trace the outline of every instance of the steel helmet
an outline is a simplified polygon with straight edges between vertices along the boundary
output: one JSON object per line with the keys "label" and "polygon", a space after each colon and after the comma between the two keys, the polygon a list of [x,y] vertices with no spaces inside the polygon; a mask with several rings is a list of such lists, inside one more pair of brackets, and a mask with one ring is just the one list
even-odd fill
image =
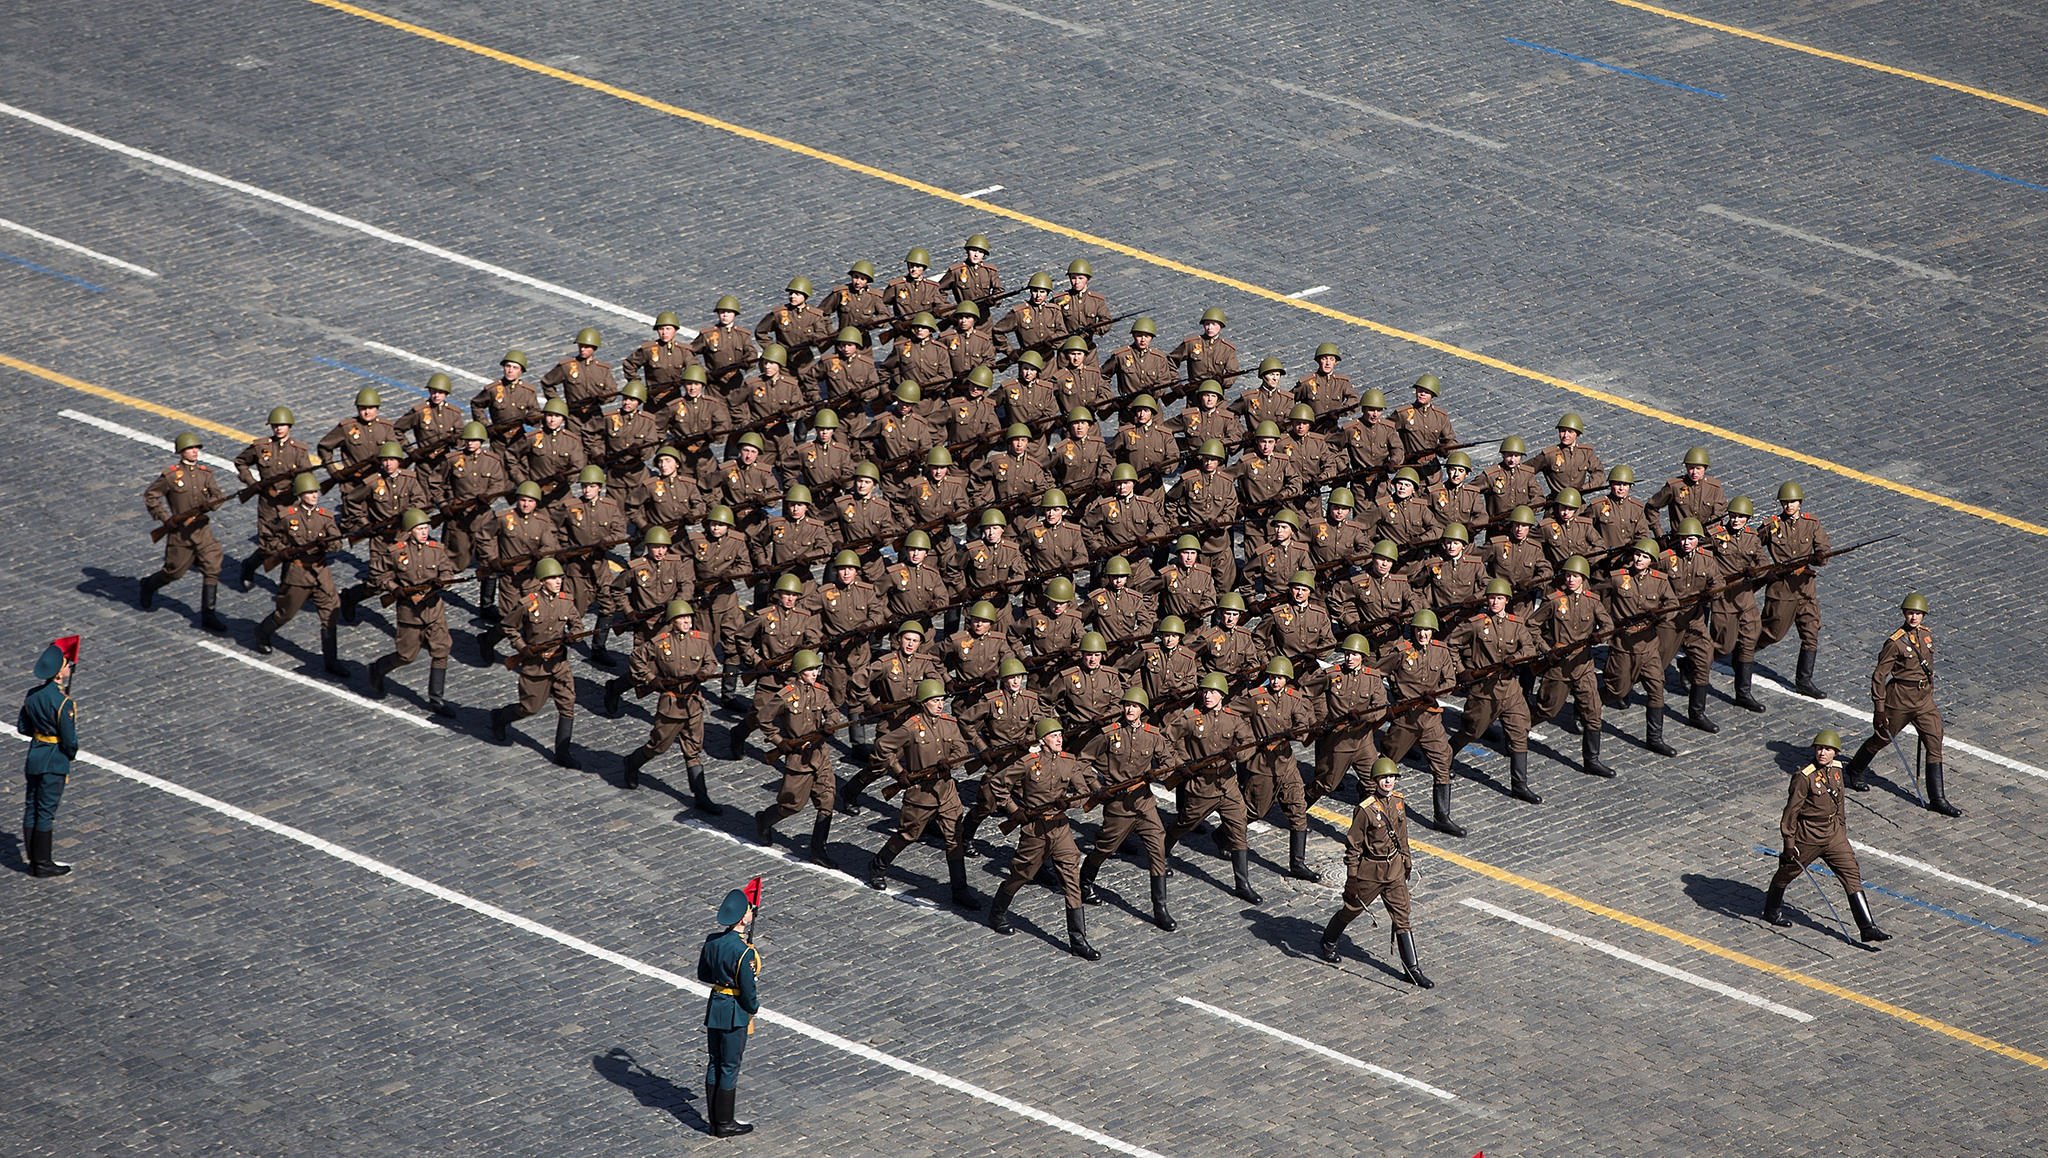
{"label": "steel helmet", "polygon": [[1214,395],[1220,397],[1224,395],[1225,391],[1220,382],[1214,379],[1205,379],[1198,386],[1196,391],[1197,395]]}
{"label": "steel helmet", "polygon": [[1361,400],[1361,409],[1375,409],[1384,410],[1386,406],[1385,393],[1380,389],[1376,387],[1366,389]]}
{"label": "steel helmet", "polygon": [[833,556],[831,564],[834,568],[849,567],[860,567],[862,563],[860,556],[855,552],[849,549],[842,549]]}
{"label": "steel helmet", "polygon": [[932,542],[928,533],[922,530],[912,530],[904,539],[904,550],[924,550],[928,551],[932,549]]}
{"label": "steel helmet", "polygon": [[417,527],[431,522],[430,516],[423,510],[416,508],[409,508],[401,515],[400,526],[401,533],[408,532]]}
{"label": "steel helmet", "polygon": [[822,659],[816,651],[809,649],[799,649],[792,658],[791,669],[794,674],[801,674],[822,667]]}
{"label": "steel helmet", "polygon": [[980,529],[993,526],[1000,527],[1007,526],[1007,518],[1001,509],[991,508],[983,512],[980,516],[977,525]]}
{"label": "steel helmet", "polygon": [[677,312],[664,310],[657,314],[652,325],[657,329],[664,327],[682,327]]}
{"label": "steel helmet", "polygon": [[785,287],[785,293],[800,293],[808,297],[814,294],[813,286],[809,278],[798,276],[792,278]]}
{"label": "steel helmet", "polygon": [[922,703],[933,698],[943,698],[946,694],[943,682],[935,678],[927,678],[919,681],[916,685],[913,698],[915,702]]}
{"label": "steel helmet", "polygon": [[1316,416],[1313,408],[1305,403],[1297,403],[1290,409],[1288,417],[1290,423],[1299,422],[1313,422]]}
{"label": "steel helmet", "polygon": [[984,389],[991,388],[994,384],[994,371],[988,366],[975,366],[970,369],[965,376],[965,381],[972,387]]}
{"label": "steel helmet", "polygon": [[979,304],[971,300],[963,300],[955,305],[952,311],[952,316],[956,317],[963,316],[968,316],[979,319],[983,316]]}
{"label": "steel helmet", "polygon": [[673,546],[673,537],[671,531],[662,526],[651,526],[644,531],[641,540],[642,546]]}
{"label": "steel helmet", "polygon": [[1135,467],[1128,463],[1118,463],[1113,469],[1110,479],[1113,483],[1127,481],[1136,482],[1139,476]]}
{"label": "steel helmet", "polygon": [[490,432],[486,425],[478,421],[470,421],[465,424],[460,433],[460,437],[466,441],[488,441]]}
{"label": "steel helmet", "polygon": [[1151,393],[1140,393],[1131,404],[1132,410],[1149,409],[1156,413],[1162,409],[1158,401]]}
{"label": "steel helmet", "polygon": [[1841,737],[1838,731],[1832,728],[1826,728],[1817,732],[1813,738],[1812,746],[1816,748],[1826,747],[1839,751],[1842,745]]}
{"label": "steel helmet", "polygon": [[822,408],[813,415],[810,421],[811,427],[815,430],[836,430],[841,428],[841,422],[837,412],[830,408]]}
{"label": "steel helmet", "polygon": [[1162,635],[1184,635],[1186,631],[1185,623],[1180,617],[1173,615],[1168,615],[1161,618],[1155,626],[1155,634]]}
{"label": "steel helmet", "polygon": [[1197,457],[1217,460],[1221,461],[1227,457],[1227,452],[1222,442],[1218,439],[1209,438],[1203,440],[1197,449]]}
{"label": "steel helmet", "polygon": [[1446,456],[1444,465],[1448,468],[1462,468],[1470,471],[1473,465],[1470,455],[1463,451],[1453,451]]}
{"label": "steel helmet", "polygon": [[1216,607],[1220,610],[1230,610],[1245,614],[1248,610],[1248,606],[1240,593],[1234,591],[1227,591],[1218,596]]}
{"label": "steel helmet", "polygon": [[784,573],[778,577],[773,586],[773,593],[778,594],[802,594],[804,585],[803,580],[794,574]]}
{"label": "steel helmet", "polygon": [[834,338],[835,343],[842,344],[851,344],[857,346],[863,345],[865,340],[863,334],[857,327],[845,326],[837,331]]}
{"label": "steel helmet", "polygon": [[1027,289],[1038,290],[1050,290],[1054,288],[1054,282],[1050,275],[1042,270],[1031,275],[1027,283]]}
{"label": "steel helmet", "polygon": [[1489,580],[1484,590],[1484,595],[1488,597],[1496,596],[1513,597],[1513,585],[1506,579],[1497,577]]}
{"label": "steel helmet", "polygon": [[925,455],[925,466],[930,467],[952,467],[955,463],[949,449],[944,446],[935,446]]}
{"label": "steel helmet", "polygon": [[921,386],[913,381],[906,381],[899,384],[894,392],[894,397],[896,401],[909,404],[918,404],[924,401]]}
{"label": "steel helmet", "polygon": [[1701,447],[1692,447],[1687,450],[1684,456],[1683,462],[1686,467],[1697,466],[1705,467],[1710,465],[1710,459],[1707,451]]}
{"label": "steel helmet", "polygon": [[1016,358],[1016,364],[1020,366],[1027,366],[1036,371],[1042,371],[1046,365],[1043,356],[1034,350],[1026,350]]}
{"label": "steel helmet", "polygon": [[1369,641],[1363,634],[1353,633],[1348,635],[1338,644],[1338,650],[1364,655],[1370,654],[1371,649]]}
{"label": "steel helmet", "polygon": [[1111,557],[1103,563],[1102,570],[1103,577],[1129,577],[1132,573],[1131,565],[1126,557],[1120,554]]}
{"label": "steel helmet", "polygon": [[1573,509],[1581,509],[1583,505],[1583,498],[1579,491],[1574,488],[1566,487],[1559,490],[1551,496],[1551,501],[1560,508]]}
{"label": "steel helmet", "polygon": [[987,600],[980,600],[971,605],[966,612],[966,617],[970,619],[993,622],[998,618],[998,613],[993,603]]}
{"label": "steel helmet", "polygon": [[1062,352],[1075,351],[1086,351],[1089,347],[1087,339],[1077,334],[1068,337],[1061,342],[1057,349]]}
{"label": "steel helmet", "polygon": [[879,468],[875,463],[868,461],[863,461],[854,465],[852,474],[854,478],[865,478],[879,483],[881,479],[881,473]]}
{"label": "steel helmet", "polygon": [[1371,778],[1375,780],[1386,777],[1398,777],[1402,775],[1402,769],[1396,762],[1389,758],[1383,756],[1375,759],[1371,771]]}
{"label": "steel helmet", "polygon": [[1149,696],[1142,688],[1134,686],[1126,690],[1122,696],[1120,702],[1126,704],[1136,704],[1147,711],[1151,706]]}
{"label": "steel helmet", "polygon": [[1421,479],[1419,473],[1413,468],[1403,466],[1395,472],[1394,481],[1404,481],[1420,487]]}
{"label": "steel helmet", "polygon": [[1314,571],[1303,569],[1293,573],[1289,580],[1289,587],[1304,587],[1312,590],[1315,586],[1316,579]]}
{"label": "steel helmet", "polygon": [[1730,515],[1748,517],[1753,516],[1755,512],[1754,503],[1746,496],[1737,496],[1729,502],[1726,514]]}
{"label": "steel helmet", "polygon": [[562,564],[552,556],[539,560],[536,564],[534,570],[534,577],[538,580],[545,580],[551,578],[560,578],[565,574]]}
{"label": "steel helmet", "polygon": [[1202,675],[1199,682],[1199,686],[1201,690],[1218,692],[1227,695],[1230,690],[1230,682],[1227,676],[1220,672],[1211,671]]}
{"label": "steel helmet", "polygon": [[1409,625],[1413,629],[1426,629],[1434,631],[1439,629],[1440,625],[1438,618],[1434,611],[1425,608],[1414,613]]}
{"label": "steel helmet", "polygon": [[203,444],[198,434],[190,431],[185,431],[177,435],[174,440],[174,449],[178,454],[188,449],[201,447]]}
{"label": "steel helmet", "polygon": [[1075,597],[1075,589],[1071,580],[1063,576],[1053,578],[1046,583],[1044,590],[1044,597],[1051,603],[1064,603],[1073,601]]}
{"label": "steel helmet", "polygon": [[1227,325],[1227,318],[1224,310],[1218,307],[1210,307],[1203,312],[1200,318],[1201,323],[1213,322],[1221,325]]}
{"label": "steel helmet", "polygon": [[1803,488],[1798,484],[1791,481],[1781,484],[1777,492],[1777,502],[1803,501],[1804,497]]}
{"label": "steel helmet", "polygon": [[685,384],[694,383],[702,385],[708,385],[709,380],[707,372],[703,366],[694,363],[681,369],[678,376],[680,381]]}
{"label": "steel helmet", "polygon": [[1276,424],[1270,420],[1261,420],[1253,431],[1253,437],[1257,439],[1270,438],[1276,439],[1280,437],[1280,432]]}
{"label": "steel helmet", "polygon": [[515,489],[514,499],[531,499],[537,501],[543,499],[543,493],[538,483],[527,481],[519,484]]}
{"label": "steel helmet", "polygon": [[1519,436],[1507,436],[1500,444],[1499,453],[1503,455],[1512,454],[1527,454],[1527,445],[1524,439]]}
{"label": "steel helmet", "polygon": [[730,527],[735,525],[735,516],[731,507],[724,504],[715,504],[710,508],[705,517],[705,523],[710,524],[716,524]]}
{"label": "steel helmet", "polygon": [[1461,523],[1453,522],[1446,527],[1441,534],[1440,539],[1444,541],[1452,541],[1468,545],[1472,542],[1468,529]]}
{"label": "steel helmet", "polygon": [[1532,509],[1525,505],[1518,505],[1509,512],[1507,522],[1512,525],[1533,526],[1539,521]]}
{"label": "steel helmet", "polygon": [[814,502],[812,493],[806,484],[792,484],[786,488],[783,500],[784,504],[797,503],[809,505]]}
{"label": "steel helmet", "polygon": [[1094,423],[1097,419],[1090,409],[1080,406],[1076,406],[1069,410],[1064,417],[1064,421],[1069,424],[1076,423]]}
{"label": "steel helmet", "polygon": [[1382,539],[1375,542],[1372,552],[1374,558],[1385,559],[1391,561],[1399,561],[1399,546],[1391,540]]}
{"label": "steel helmet", "polygon": [[570,413],[569,405],[566,399],[562,397],[555,397],[547,400],[543,407],[543,414],[560,416],[566,418]]}
{"label": "steel helmet", "polygon": [[1568,430],[1583,434],[1585,429],[1583,421],[1580,415],[1574,412],[1565,412],[1557,421],[1555,429],[1560,430]]}
{"label": "steel helmet", "polygon": [[1270,373],[1285,373],[1284,363],[1276,356],[1265,356],[1258,367],[1257,372],[1260,376]]}
{"label": "steel helmet", "polygon": [[1093,277],[1092,265],[1086,260],[1077,258],[1070,262],[1066,270],[1068,277],[1084,276]]}
{"label": "steel helmet", "polygon": [[1063,733],[1063,728],[1058,718],[1054,716],[1048,716],[1038,719],[1034,725],[1034,739],[1042,740],[1047,736],[1054,733]]}
{"label": "steel helmet", "polygon": [[1315,348],[1314,358],[1332,357],[1342,361],[1342,356],[1337,344],[1326,342]]}
{"label": "steel helmet", "polygon": [[1356,503],[1355,494],[1350,487],[1340,486],[1332,489],[1327,501],[1328,507],[1348,509],[1355,508]]}
{"label": "steel helmet", "polygon": [[1443,392],[1440,380],[1437,376],[1431,373],[1424,373],[1416,379],[1413,385],[1415,389],[1425,391],[1435,396],[1441,396]]}
{"label": "steel helmet", "polygon": [[601,346],[601,336],[595,328],[586,327],[578,331],[575,338],[575,344],[579,346],[586,346],[594,348]]}
{"label": "steel helmet", "polygon": [[1200,540],[1192,534],[1182,534],[1175,540],[1174,547],[1175,552],[1191,550],[1199,551],[1201,547]]}
{"label": "steel helmet", "polygon": [[1929,612],[1929,602],[1921,593],[1913,592],[1905,596],[1901,604],[1901,611],[1915,611],[1925,614]]}
{"label": "steel helmet", "polygon": [[933,314],[928,311],[918,311],[909,321],[909,326],[913,328],[922,328],[934,330],[938,328],[936,319]]}
{"label": "steel helmet", "polygon": [[1021,438],[1028,440],[1033,438],[1034,434],[1029,426],[1020,422],[1014,422],[1007,427],[1004,433],[1005,440],[1012,440]]}
{"label": "steel helmet", "polygon": [[1264,674],[1269,675],[1279,675],[1293,680],[1295,673],[1294,665],[1286,656],[1276,656],[1265,665]]}
{"label": "steel helmet", "polygon": [[758,361],[772,363],[785,368],[788,364],[788,352],[786,347],[779,343],[769,342],[762,347],[758,357]]}
{"label": "steel helmet", "polygon": [[1064,491],[1059,488],[1049,488],[1040,499],[1038,505],[1041,510],[1070,508],[1070,503]]}
{"label": "steel helmet", "polygon": [[678,598],[669,601],[666,605],[664,611],[664,618],[670,620],[685,616],[694,616],[694,607],[686,600]]}
{"label": "steel helmet", "polygon": [[510,364],[518,365],[522,370],[528,368],[528,357],[525,352],[517,349],[506,350],[500,361],[499,365]]}
{"label": "steel helmet", "polygon": [[1284,524],[1298,531],[1303,530],[1303,521],[1300,515],[1291,509],[1284,508],[1272,516],[1270,522]]}
{"label": "steel helmet", "polygon": [[1158,332],[1156,322],[1151,317],[1140,317],[1133,322],[1129,332],[1134,335],[1144,335],[1157,336]]}
{"label": "steel helmet", "polygon": [[1632,552],[1641,554],[1653,559],[1658,555],[1658,547],[1656,541],[1647,535],[1636,540],[1629,548]]}
{"label": "steel helmet", "polygon": [[398,441],[384,441],[378,445],[375,457],[382,459],[403,459],[407,456],[404,447]]}
{"label": "steel helmet", "polygon": [[765,441],[758,432],[748,431],[740,435],[736,441],[736,447],[751,447],[759,451],[765,451]]}
{"label": "steel helmet", "polygon": [[607,481],[605,472],[602,466],[593,464],[584,466],[579,472],[577,480],[578,485],[593,484],[604,485]]}
{"label": "steel helmet", "polygon": [[1104,636],[1098,632],[1091,631],[1084,634],[1080,642],[1079,651],[1083,654],[1105,654],[1108,650],[1108,645]]}
{"label": "steel helmet", "polygon": [[1688,517],[1680,520],[1674,530],[1674,537],[1681,538],[1689,536],[1697,538],[1704,536],[1704,529],[1698,518]]}
{"label": "steel helmet", "polygon": [[451,392],[453,386],[452,379],[445,373],[437,372],[429,376],[425,389],[429,394],[437,392],[445,394]]}
{"label": "steel helmet", "polygon": [[381,407],[381,395],[375,388],[363,388],[356,393],[354,405],[357,409]]}
{"label": "steel helmet", "polygon": [[1029,670],[1021,660],[1015,657],[1006,657],[1001,661],[998,672],[999,678],[1008,678],[1018,676],[1025,676],[1029,675]]}
{"label": "steel helmet", "polygon": [[282,425],[287,426],[295,425],[295,417],[292,411],[287,407],[279,406],[270,411],[267,420],[267,425],[274,426]]}
{"label": "steel helmet", "polygon": [[321,488],[319,481],[315,475],[309,472],[302,472],[295,475],[293,482],[293,492],[296,496],[311,493],[318,493]]}
{"label": "steel helmet", "polygon": [[1578,575],[1583,578],[1591,579],[1591,566],[1584,556],[1575,554],[1567,558],[1560,569],[1564,573]]}
{"label": "steel helmet", "polygon": [[985,234],[977,233],[968,237],[963,244],[963,248],[978,250],[985,254],[991,252],[991,246],[989,240]]}
{"label": "steel helmet", "polygon": [[905,254],[905,264],[927,267],[931,266],[931,255],[924,247],[913,247]]}
{"label": "steel helmet", "polygon": [[1635,472],[1627,464],[1617,464],[1607,472],[1607,480],[1609,484],[1619,483],[1633,485],[1636,480]]}
{"label": "steel helmet", "polygon": [[714,306],[714,312],[738,312],[741,307],[739,300],[735,296],[727,294],[718,298]]}
{"label": "steel helmet", "polygon": [[852,263],[847,272],[849,276],[860,276],[865,277],[872,281],[877,277],[876,269],[871,261],[863,259]]}

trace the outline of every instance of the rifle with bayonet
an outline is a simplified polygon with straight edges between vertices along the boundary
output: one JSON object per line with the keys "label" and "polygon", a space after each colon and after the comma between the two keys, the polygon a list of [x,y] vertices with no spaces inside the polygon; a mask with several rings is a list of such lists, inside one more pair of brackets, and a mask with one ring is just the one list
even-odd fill
{"label": "rifle with bayonet", "polygon": [[418,597],[442,590],[459,583],[465,582],[474,577],[466,574],[456,574],[444,583],[436,580],[432,580],[414,584],[403,585],[386,591],[380,595],[380,605],[384,607],[392,607],[402,599],[410,601]]}
{"label": "rifle with bayonet", "polygon": [[276,551],[264,551],[261,566],[264,571],[272,570],[294,561],[315,565],[325,557],[331,547],[343,543],[347,538],[347,532],[338,531],[332,535],[319,537],[309,541],[290,545]]}
{"label": "rifle with bayonet", "polygon": [[572,643],[594,634],[590,629],[581,629],[565,633],[549,640],[531,644],[516,650],[501,662],[509,669],[515,669],[530,661],[544,661],[557,651],[565,649]]}
{"label": "rifle with bayonet", "polygon": [[228,495],[223,496],[195,510],[163,520],[159,525],[150,531],[151,542],[159,542],[173,532],[198,527],[208,521],[211,512],[226,504],[230,500]]}

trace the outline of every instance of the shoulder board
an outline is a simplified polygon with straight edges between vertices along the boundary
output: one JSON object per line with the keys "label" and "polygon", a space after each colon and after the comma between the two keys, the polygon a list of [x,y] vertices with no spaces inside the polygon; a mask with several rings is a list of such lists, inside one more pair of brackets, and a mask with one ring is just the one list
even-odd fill
{"label": "shoulder board", "polygon": [[1909,633],[1906,628],[1901,627],[1892,632],[1889,638],[1892,640],[1896,640],[1907,637]]}

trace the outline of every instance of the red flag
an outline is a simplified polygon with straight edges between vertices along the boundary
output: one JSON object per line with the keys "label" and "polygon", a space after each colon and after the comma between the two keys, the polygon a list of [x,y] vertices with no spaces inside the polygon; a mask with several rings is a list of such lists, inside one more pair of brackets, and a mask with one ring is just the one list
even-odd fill
{"label": "red flag", "polygon": [[750,905],[758,909],[761,903],[763,877],[758,876],[751,879],[742,890]]}
{"label": "red flag", "polygon": [[80,635],[69,635],[52,640],[52,645],[59,649],[67,661],[75,665],[78,660],[79,647],[81,640]]}

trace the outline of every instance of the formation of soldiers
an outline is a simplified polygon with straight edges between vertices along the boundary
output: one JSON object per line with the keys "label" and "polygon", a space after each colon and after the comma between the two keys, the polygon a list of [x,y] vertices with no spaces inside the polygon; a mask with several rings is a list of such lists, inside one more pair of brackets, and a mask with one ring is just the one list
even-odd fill
{"label": "formation of soldiers", "polygon": [[[866,260],[820,298],[801,276],[750,330],[730,295],[691,341],[670,312],[615,367],[593,328],[534,379],[526,353],[507,351],[496,379],[461,405],[444,374],[394,423],[373,389],[313,445],[297,439],[295,414],[279,406],[224,486],[189,433],[145,497],[166,551],[140,602],[197,566],[204,629],[225,632],[216,601],[225,559],[209,515],[231,499],[257,502],[257,535],[237,585],[276,571],[276,601],[254,634],[260,652],[311,602],[328,674],[346,679],[337,634],[370,598],[392,609],[393,648],[366,673],[370,695],[426,650],[428,707],[449,717],[450,595],[472,579],[477,659],[516,670],[516,698],[490,713],[492,738],[554,703],[554,761],[575,769],[576,642],[603,677],[606,714],[652,696],[649,738],[624,758],[627,788],[652,761],[680,749],[696,807],[716,814],[702,770],[708,703],[730,712],[731,756],[753,751],[783,775],[776,800],[755,816],[763,844],[781,820],[813,811],[809,858],[828,863],[828,829],[878,781],[902,796],[896,831],[864,869],[872,886],[935,823],[957,905],[979,910],[964,864],[985,818],[1021,835],[986,920],[1005,933],[1012,896],[1046,867],[1065,897],[1071,951],[1092,960],[1084,920],[1102,866],[1134,835],[1145,848],[1154,922],[1174,929],[1165,894],[1172,849],[1211,820],[1238,897],[1256,905],[1245,830],[1276,807],[1290,836],[1289,876],[1319,879],[1305,852],[1309,807],[1359,774],[1344,904],[1323,938],[1332,960],[1345,923],[1376,897],[1390,909],[1404,965],[1420,985],[1407,911],[1408,840],[1399,764],[1416,752],[1431,778],[1427,824],[1452,837],[1455,754],[1498,727],[1514,799],[1539,804],[1529,765],[1530,727],[1556,717],[1579,736],[1580,771],[1614,777],[1602,751],[1603,717],[1642,690],[1644,750],[1667,759],[1665,676],[1676,665],[1688,725],[1708,733],[1712,662],[1731,662],[1734,705],[1753,713],[1757,651],[1797,633],[1796,688],[1818,698],[1819,572],[1838,554],[1795,481],[1780,484],[1771,516],[1717,480],[1699,447],[1638,498],[1636,471],[1597,452],[1580,415],[1562,414],[1551,442],[1459,440],[1436,374],[1415,378],[1410,399],[1356,386],[1327,342],[1294,375],[1278,355],[1243,370],[1220,308],[1165,350],[1153,318],[1116,313],[1081,260],[1007,291],[981,234],[937,277],[923,248],[886,285]],[[1851,789],[1905,721],[1917,723],[1927,759],[1927,806],[1954,815],[1944,793],[1930,638],[1908,601],[1908,625],[1887,644],[1871,689],[1879,728],[1847,768]],[[356,545],[364,577],[341,590],[332,560]],[[1102,827],[1083,855],[1070,818],[1098,807]],[[1460,695],[1458,727],[1447,727],[1443,699]],[[855,773],[839,788],[840,750]]]}

